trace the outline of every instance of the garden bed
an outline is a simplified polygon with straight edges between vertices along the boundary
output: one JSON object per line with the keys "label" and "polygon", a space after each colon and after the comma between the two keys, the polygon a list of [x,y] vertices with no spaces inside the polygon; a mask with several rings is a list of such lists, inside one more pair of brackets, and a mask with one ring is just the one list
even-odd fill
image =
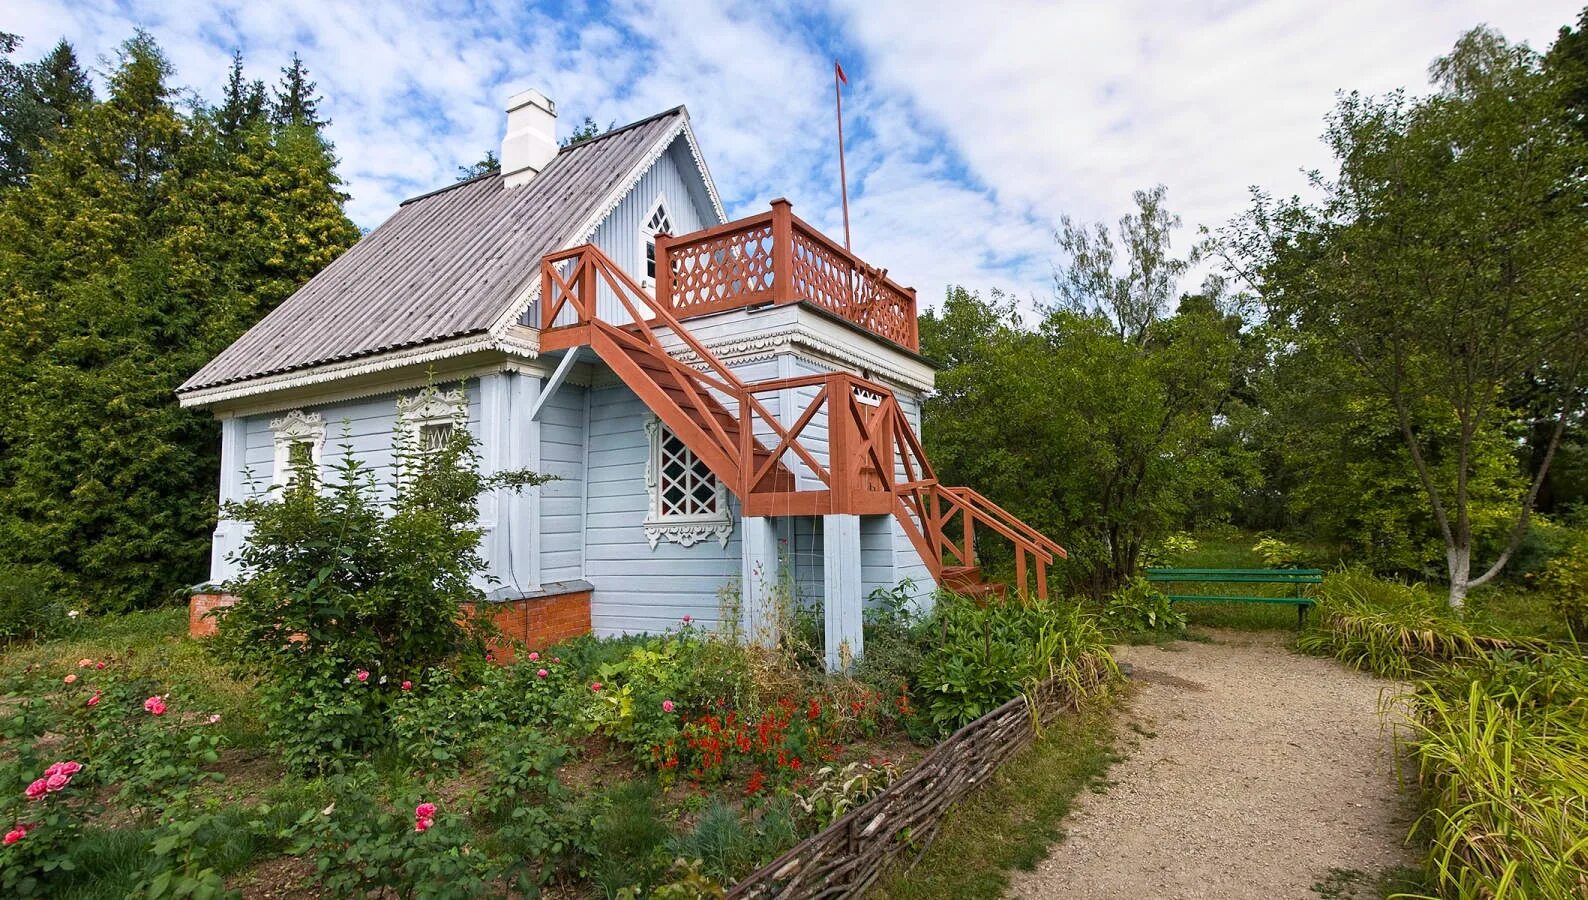
{"label": "garden bed", "polygon": [[1021,695],[967,725],[936,745],[920,762],[882,792],[735,885],[727,896],[737,898],[782,898],[786,900],[813,897],[860,896],[893,861],[908,853],[923,854],[935,838],[945,813],[963,797],[983,784],[992,773],[1032,742],[1041,728],[1062,712],[1076,709],[1085,695],[1112,676],[1112,665],[1101,655],[1085,659],[1079,675],[1067,674],[1048,678],[1028,694]]}

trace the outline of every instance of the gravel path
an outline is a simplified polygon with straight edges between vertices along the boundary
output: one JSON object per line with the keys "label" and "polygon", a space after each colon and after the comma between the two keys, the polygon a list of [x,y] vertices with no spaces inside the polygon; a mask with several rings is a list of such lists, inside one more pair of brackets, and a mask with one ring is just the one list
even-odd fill
{"label": "gravel path", "polygon": [[1080,798],[1066,825],[1067,836],[1033,872],[1015,874],[1013,896],[1067,898],[1316,898],[1311,887],[1335,869],[1374,873],[1413,861],[1402,845],[1411,820],[1396,787],[1389,737],[1377,712],[1381,693],[1390,683],[1286,650],[1283,635],[1218,631],[1213,642],[1118,648],[1116,656],[1131,667],[1137,690],[1121,725],[1126,758],[1111,769],[1106,788]]}

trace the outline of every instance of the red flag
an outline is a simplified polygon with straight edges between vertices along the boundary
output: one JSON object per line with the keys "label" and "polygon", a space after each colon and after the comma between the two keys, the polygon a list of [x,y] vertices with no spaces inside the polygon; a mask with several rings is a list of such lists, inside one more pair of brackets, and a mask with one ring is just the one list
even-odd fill
{"label": "red flag", "polygon": [[848,84],[848,81],[843,69],[837,60],[835,60],[835,72],[838,79],[844,84]]}

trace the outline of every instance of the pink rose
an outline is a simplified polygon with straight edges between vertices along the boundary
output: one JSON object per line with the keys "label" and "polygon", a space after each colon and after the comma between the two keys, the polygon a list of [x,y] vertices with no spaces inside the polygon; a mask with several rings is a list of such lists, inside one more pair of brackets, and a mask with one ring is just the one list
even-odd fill
{"label": "pink rose", "polygon": [[47,778],[40,778],[31,783],[24,792],[25,797],[29,800],[36,800],[43,796],[47,791]]}
{"label": "pink rose", "polygon": [[151,696],[145,700],[143,707],[146,711],[156,716],[161,716],[166,712],[167,706],[163,698],[156,696]]}
{"label": "pink rose", "polygon": [[221,714],[212,714],[207,719],[207,724],[218,724],[221,720]]}
{"label": "pink rose", "polygon": [[408,680],[404,680],[401,684],[400,687],[402,691],[407,691],[411,690],[412,686],[412,682]]}
{"label": "pink rose", "polygon": [[101,670],[105,669],[107,664],[104,662],[100,662],[95,665],[96,670]]}
{"label": "pink rose", "polygon": [[530,652],[527,658],[531,661],[537,661],[540,659],[540,655],[536,652]]}
{"label": "pink rose", "polygon": [[547,669],[542,668],[537,671],[537,677],[544,679],[544,678],[548,677],[549,673]]}
{"label": "pink rose", "polygon": [[77,674],[69,674],[63,679],[64,683],[69,684],[75,683],[78,679]]}
{"label": "pink rose", "polygon": [[416,820],[415,827],[415,832],[422,833],[428,830],[434,823],[433,819],[427,818],[421,818]]}
{"label": "pink rose", "polygon": [[662,708],[665,712],[670,713],[674,711],[675,705],[672,700],[669,699],[662,702]]}
{"label": "pink rose", "polygon": [[84,658],[79,660],[77,664],[79,668],[88,668],[94,665],[92,659]]}
{"label": "pink rose", "polygon": [[682,617],[682,621],[685,625],[689,625],[693,620],[693,616],[687,614]]}
{"label": "pink rose", "polygon": [[7,846],[11,845],[19,841],[25,837],[27,832],[25,827],[18,825],[4,835],[3,844]]}
{"label": "pink rose", "polygon": [[58,773],[48,776],[46,780],[46,790],[49,792],[57,792],[68,786],[71,780],[70,776],[58,772]]}
{"label": "pink rose", "polygon": [[46,777],[58,774],[63,774],[69,777],[74,775],[82,769],[82,765],[74,761],[63,761],[52,764],[43,772]]}
{"label": "pink rose", "polygon": [[437,807],[434,803],[426,802],[418,805],[415,809],[415,814],[417,818],[433,818],[437,811]]}
{"label": "pink rose", "polygon": [[552,664],[560,664],[560,657],[555,657],[555,656],[551,659]]}
{"label": "pink rose", "polygon": [[355,676],[359,682],[366,682],[370,676],[370,673],[366,670],[359,670]]}
{"label": "pink rose", "polygon": [[101,698],[99,693],[94,693],[88,700],[86,704],[89,707],[93,707],[99,704]]}
{"label": "pink rose", "polygon": [[599,682],[594,682],[590,685],[590,689],[594,692],[598,692],[602,690],[602,684]]}

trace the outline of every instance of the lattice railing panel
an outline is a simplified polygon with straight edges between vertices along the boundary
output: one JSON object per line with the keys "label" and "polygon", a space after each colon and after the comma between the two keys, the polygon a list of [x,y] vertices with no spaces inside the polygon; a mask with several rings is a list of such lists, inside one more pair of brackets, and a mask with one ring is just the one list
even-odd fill
{"label": "lattice railing panel", "polygon": [[914,298],[888,281],[881,272],[862,263],[828,243],[800,223],[792,229],[792,293],[798,298],[827,309],[879,336],[913,349],[916,345]]}
{"label": "lattice railing panel", "polygon": [[689,316],[735,308],[770,297],[773,286],[773,241],[772,226],[769,222],[688,243],[670,244],[667,252],[671,281],[670,303],[675,315]]}

